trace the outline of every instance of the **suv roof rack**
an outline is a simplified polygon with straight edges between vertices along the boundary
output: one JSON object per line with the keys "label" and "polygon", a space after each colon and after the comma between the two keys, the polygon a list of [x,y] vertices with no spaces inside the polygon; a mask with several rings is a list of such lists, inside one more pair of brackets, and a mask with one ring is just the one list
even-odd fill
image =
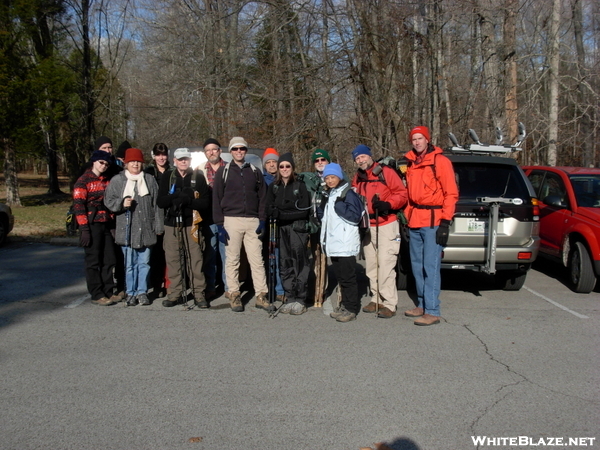
{"label": "suv roof rack", "polygon": [[485,154],[492,155],[513,153],[518,151],[522,151],[521,144],[525,138],[526,134],[525,127],[520,121],[518,125],[519,131],[518,141],[513,144],[502,144],[503,137],[501,129],[497,127],[496,130],[496,140],[495,144],[485,144],[480,141],[476,132],[472,129],[468,130],[469,135],[474,142],[473,144],[467,144],[461,146],[453,133],[447,134],[453,145],[454,146],[446,148],[446,151],[458,154]]}

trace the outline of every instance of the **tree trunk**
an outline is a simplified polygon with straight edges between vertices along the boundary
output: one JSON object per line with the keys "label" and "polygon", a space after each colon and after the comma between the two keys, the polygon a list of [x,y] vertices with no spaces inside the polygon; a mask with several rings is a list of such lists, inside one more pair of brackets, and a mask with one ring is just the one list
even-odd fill
{"label": "tree trunk", "polygon": [[19,194],[18,181],[16,167],[16,156],[13,143],[10,139],[4,138],[2,139],[5,152],[4,169],[4,173],[6,188],[6,192],[7,204],[11,206],[21,206],[21,203]]}
{"label": "tree trunk", "polygon": [[503,57],[504,61],[504,74],[505,110],[508,140],[512,143],[516,141],[518,134],[518,120],[517,87],[516,37],[516,11],[518,7],[518,0],[506,0],[506,11],[504,23],[504,53]]}
{"label": "tree trunk", "polygon": [[557,160],[558,119],[559,87],[558,83],[560,58],[559,47],[559,35],[561,0],[553,0],[553,7],[550,31],[550,39],[551,45],[549,59],[550,64],[549,77],[549,120],[547,162],[548,166],[556,166]]}

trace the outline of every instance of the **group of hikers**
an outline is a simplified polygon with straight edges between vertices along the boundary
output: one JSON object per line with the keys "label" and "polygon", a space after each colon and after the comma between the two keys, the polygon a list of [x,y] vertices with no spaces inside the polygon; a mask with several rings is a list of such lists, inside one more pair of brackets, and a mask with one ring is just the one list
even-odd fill
{"label": "group of hikers", "polygon": [[[230,162],[223,161],[221,144],[211,137],[202,144],[206,161],[192,169],[192,153],[186,148],[175,149],[171,165],[168,147],[163,143],[154,144],[151,164],[144,168],[144,152],[124,141],[113,155],[112,140],[103,136],[96,140],[95,149],[73,189],[74,210],[85,255],[87,288],[94,304],[106,306],[123,301],[129,306],[150,304],[149,293],[166,307],[189,303],[190,297],[197,308],[208,308],[221,289],[234,312],[244,312],[240,275],[246,258],[256,299],[254,307],[278,314],[302,315],[310,305],[321,306],[325,297],[328,259],[337,280],[341,301],[329,316],[342,323],[354,320],[362,309],[356,275],[356,256],[363,251],[371,299],[362,311],[385,319],[397,315],[396,269],[403,226],[409,238],[411,263],[416,283],[417,305],[403,314],[415,318],[415,325],[432,325],[440,322],[440,265],[458,195],[452,163],[432,144],[428,128],[420,125],[410,130],[409,141],[413,148],[405,155],[407,169],[403,180],[394,168],[375,161],[370,148],[362,144],[351,150],[357,173],[348,178],[339,164],[332,162],[327,150],[317,149],[310,156],[315,171],[297,173],[293,155],[267,147],[262,157],[262,170],[247,161],[248,144],[243,137],[233,137],[229,143]],[[314,273],[314,287],[308,288],[311,269]]]}

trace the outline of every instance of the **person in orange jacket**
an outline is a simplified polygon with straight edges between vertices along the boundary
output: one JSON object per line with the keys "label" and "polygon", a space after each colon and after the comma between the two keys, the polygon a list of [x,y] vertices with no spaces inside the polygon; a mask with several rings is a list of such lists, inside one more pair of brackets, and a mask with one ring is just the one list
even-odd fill
{"label": "person in orange jacket", "polygon": [[458,193],[453,166],[449,159],[442,155],[442,149],[431,144],[429,129],[424,126],[417,126],[410,131],[409,140],[413,147],[404,157],[409,161],[406,176],[409,200],[405,212],[408,221],[411,264],[416,283],[418,303],[416,307],[405,312],[406,317],[416,317],[415,325],[427,326],[439,323],[440,319],[441,260],[443,248],[447,245],[450,225],[454,215]]}
{"label": "person in orange jacket", "polygon": [[379,318],[392,318],[396,313],[398,298],[396,286],[396,266],[400,245],[397,212],[404,207],[407,201],[407,191],[396,171],[386,166],[381,165],[373,160],[370,148],[365,145],[358,145],[352,152],[353,158],[358,167],[357,172],[352,181],[352,186],[358,193],[366,198],[370,222],[369,227],[369,232],[365,234],[362,244],[366,262],[366,274],[369,279],[372,298],[369,304],[362,309],[364,313],[377,313]]}

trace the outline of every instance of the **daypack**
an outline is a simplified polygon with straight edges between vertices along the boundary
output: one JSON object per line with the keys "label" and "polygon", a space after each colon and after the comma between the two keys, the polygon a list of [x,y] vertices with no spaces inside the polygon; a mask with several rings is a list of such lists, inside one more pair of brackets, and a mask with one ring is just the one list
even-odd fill
{"label": "daypack", "polygon": [[66,228],[66,232],[67,236],[75,236],[77,232],[78,228],[78,224],[77,222],[73,204],[72,203],[66,214],[65,222]]}
{"label": "daypack", "polygon": [[323,191],[324,191],[321,178],[317,174],[310,172],[303,172],[298,175],[298,180],[304,183],[310,196],[310,212],[307,227],[307,231],[311,234],[320,233],[321,222],[317,214],[317,208],[320,203],[323,196]]}
{"label": "daypack", "polygon": [[[299,227],[296,231],[307,232],[311,234],[316,233],[320,231],[320,221],[313,222],[312,220],[313,209],[315,212],[315,219],[316,217],[316,210],[313,206],[312,199],[308,208],[299,208],[297,203],[300,198],[300,183],[304,183],[298,178],[292,183],[293,193],[296,200],[295,205],[297,209],[303,210],[310,209],[309,218],[308,220],[297,221],[297,223],[294,223],[294,227]],[[272,184],[273,193],[276,194],[279,187],[279,184]]]}

